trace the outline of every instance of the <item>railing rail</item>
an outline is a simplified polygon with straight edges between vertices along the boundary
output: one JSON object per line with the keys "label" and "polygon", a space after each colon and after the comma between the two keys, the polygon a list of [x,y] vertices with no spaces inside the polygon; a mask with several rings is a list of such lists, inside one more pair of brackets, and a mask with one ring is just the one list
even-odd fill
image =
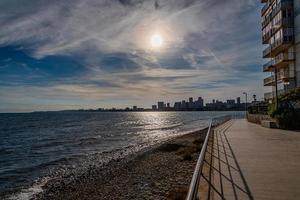
{"label": "railing rail", "polygon": [[265,86],[271,84],[275,82],[275,77],[276,76],[272,75],[268,77],[263,80],[264,82],[264,84]]}
{"label": "railing rail", "polygon": [[202,171],[202,169],[204,162],[205,154],[207,149],[208,141],[210,136],[212,123],[212,121],[211,119],[209,126],[206,137],[199,156],[193,175],[186,200],[195,200],[197,197],[199,184]]}
{"label": "railing rail", "polygon": [[210,124],[209,122],[208,130],[206,135],[205,140],[202,146],[202,148],[197,161],[196,165],[187,195],[186,200],[195,200],[197,199],[199,186],[200,180],[202,173],[202,169],[204,164],[205,156],[207,150],[209,139],[211,135],[212,127],[213,126],[220,123],[220,121],[224,122],[230,119],[232,117],[230,116],[224,116],[220,118],[211,119]]}

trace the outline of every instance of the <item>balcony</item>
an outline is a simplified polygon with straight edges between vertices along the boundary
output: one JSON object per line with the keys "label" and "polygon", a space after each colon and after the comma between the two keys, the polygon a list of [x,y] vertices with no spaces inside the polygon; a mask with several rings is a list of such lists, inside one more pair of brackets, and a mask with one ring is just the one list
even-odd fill
{"label": "balcony", "polygon": [[266,92],[268,93],[264,93],[264,98],[265,100],[269,100],[273,99],[273,96],[275,96],[274,92]]}
{"label": "balcony", "polygon": [[294,78],[295,77],[290,77],[289,72],[287,71],[283,71],[279,73],[278,72],[277,78],[278,76],[278,80],[279,84],[281,82],[289,82],[289,80]]}
{"label": "balcony", "polygon": [[263,72],[270,72],[273,66],[273,60],[270,61],[263,65]]}
{"label": "balcony", "polygon": [[264,79],[264,86],[273,86],[275,83],[275,76],[273,75]]}
{"label": "balcony", "polygon": [[262,28],[266,27],[269,22],[270,24],[271,18],[272,20],[272,16],[270,13],[269,15],[265,17],[264,21],[262,21]]}
{"label": "balcony", "polygon": [[[291,0],[280,0],[282,1],[278,4],[277,5],[268,16],[267,15],[264,21],[262,21],[262,28],[263,28],[277,15],[279,11],[285,9],[289,9],[293,8],[293,1]],[[263,12],[262,15],[263,17]]]}
{"label": "balcony", "polygon": [[273,71],[273,67],[284,67],[288,64],[292,62],[294,62],[295,58],[295,53],[279,53],[275,58],[263,65],[263,72],[268,72]]}
{"label": "balcony", "polygon": [[280,20],[275,24],[273,26],[264,36],[263,34],[262,40],[263,44],[268,44],[270,38],[278,31],[282,28],[293,28],[294,26],[294,19],[292,18],[283,18]]}
{"label": "balcony", "polygon": [[262,37],[262,43],[264,44],[268,44],[269,40],[272,36],[272,31],[271,30],[269,31],[264,35]]}
{"label": "balcony", "polygon": [[269,58],[273,56],[271,55],[276,55],[283,51],[287,49],[293,44],[294,40],[294,36],[292,35],[288,36],[283,36],[282,38],[278,39],[272,44],[267,47],[263,52],[263,58]]}
{"label": "balcony", "polygon": [[[269,100],[274,98],[276,94],[275,95],[275,91],[271,92],[268,92],[264,94],[264,98],[265,100]],[[282,90],[278,90],[278,95],[282,95],[286,93],[287,91],[288,93],[288,90],[280,89]]]}
{"label": "balcony", "polygon": [[271,46],[270,45],[264,50],[263,51],[263,58],[268,58],[270,55],[271,50]]}
{"label": "balcony", "polygon": [[267,33],[262,36],[262,43],[264,44],[268,44],[271,37],[278,31],[282,28],[293,28],[294,26],[294,20],[291,18],[283,18],[274,25],[273,26]]}
{"label": "balcony", "polygon": [[262,17],[265,12],[266,12],[270,5],[269,3],[266,3],[263,7],[261,11],[261,12]]}
{"label": "balcony", "polygon": [[271,65],[279,67],[285,66],[290,63],[294,61],[295,59],[295,53],[282,53],[278,54],[275,58],[274,57],[273,64]]}

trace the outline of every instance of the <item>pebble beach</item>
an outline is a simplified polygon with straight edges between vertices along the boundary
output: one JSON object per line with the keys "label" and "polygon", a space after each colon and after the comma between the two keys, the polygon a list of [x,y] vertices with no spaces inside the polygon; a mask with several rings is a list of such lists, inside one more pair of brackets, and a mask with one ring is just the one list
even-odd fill
{"label": "pebble beach", "polygon": [[[73,177],[63,177],[60,179],[53,180],[44,185],[41,193],[35,195],[33,199],[39,200],[50,199],[100,199],[154,199],[184,199],[189,186],[201,147],[205,137],[206,129],[182,135],[142,151],[119,159],[115,159],[106,164],[101,167],[91,168],[79,176]],[[69,179],[69,181],[64,180]]]}

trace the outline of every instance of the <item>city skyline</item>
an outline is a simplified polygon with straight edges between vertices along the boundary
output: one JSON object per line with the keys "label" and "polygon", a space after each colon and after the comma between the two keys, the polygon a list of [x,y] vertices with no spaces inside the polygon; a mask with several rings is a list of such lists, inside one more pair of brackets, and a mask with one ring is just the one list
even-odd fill
{"label": "city skyline", "polygon": [[[205,102],[203,97],[197,97],[195,100],[193,97],[189,97],[181,100],[173,100],[165,102],[161,100],[158,101],[150,107],[138,105],[133,105],[125,107],[119,107],[113,106],[109,108],[100,107],[96,108],[88,108],[86,109],[80,108],[72,110],[58,110],[61,111],[94,111],[98,112],[105,111],[205,111],[240,110],[245,110],[246,102],[241,100],[241,97],[232,98],[222,101],[218,99],[214,99],[210,102]],[[256,98],[256,95],[252,95],[252,100],[248,99],[247,103],[250,105],[252,103],[259,103]]]}
{"label": "city skyline", "polygon": [[105,107],[125,107],[133,105],[141,105],[149,107],[158,99],[166,100],[183,98],[200,94],[207,97],[208,103],[213,99],[225,100],[231,96],[242,96],[243,92],[257,95],[258,99],[263,98],[263,93],[270,90],[262,86],[263,79],[267,76],[262,71],[261,67],[264,62],[262,57],[260,13],[261,3],[255,0],[230,0],[225,2],[216,0],[178,0],[160,1],[114,0],[38,1],[27,2],[4,0],[0,2],[1,15],[0,20],[1,27],[0,34],[0,112],[23,112]]}

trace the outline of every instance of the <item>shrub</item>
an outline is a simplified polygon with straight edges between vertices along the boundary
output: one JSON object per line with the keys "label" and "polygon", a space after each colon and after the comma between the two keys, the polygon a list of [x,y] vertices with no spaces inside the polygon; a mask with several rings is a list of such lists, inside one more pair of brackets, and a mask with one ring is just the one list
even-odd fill
{"label": "shrub", "polygon": [[278,100],[278,108],[277,110],[274,103],[269,105],[268,109],[268,113],[271,117],[276,119],[280,127],[286,129],[300,129],[300,109],[299,105],[300,103],[300,88],[298,88],[286,94],[279,97]]}

